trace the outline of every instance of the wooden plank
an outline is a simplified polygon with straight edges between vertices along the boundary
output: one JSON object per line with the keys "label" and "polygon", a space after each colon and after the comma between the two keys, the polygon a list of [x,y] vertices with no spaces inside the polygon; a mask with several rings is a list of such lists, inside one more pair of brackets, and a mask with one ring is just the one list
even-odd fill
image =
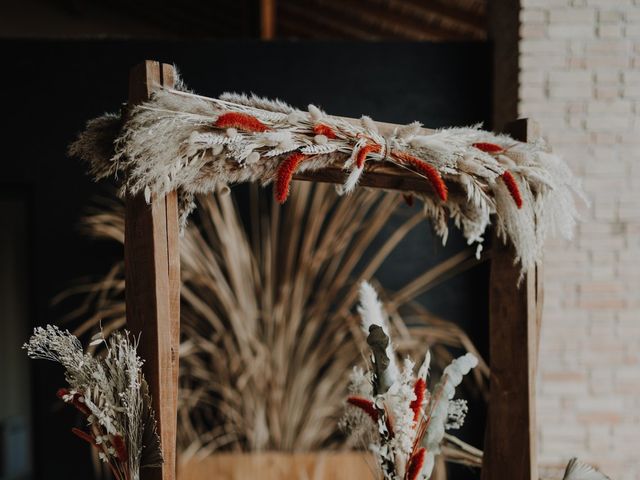
{"label": "wooden plank", "polygon": [[[484,450],[482,480],[520,479],[538,480],[537,461],[535,398],[535,381],[537,354],[539,312],[537,290],[537,271],[529,272],[518,287],[520,266],[513,263],[515,253],[512,245],[506,245],[493,235],[489,293],[490,318],[489,323],[490,397]],[[538,129],[531,121],[524,119],[513,123],[509,131],[517,140],[532,141]]]}
{"label": "wooden plank", "polygon": [[277,13],[276,4],[276,0],[260,0],[260,20],[261,40],[272,40],[275,38],[276,30],[276,11]]}
{"label": "wooden plank", "polygon": [[[395,190],[419,192],[430,194],[434,194],[432,185],[426,178],[408,169],[405,169],[389,162],[369,162],[365,165],[365,169],[357,185],[362,186]],[[329,167],[317,171],[296,173],[293,179],[328,183],[344,184],[349,172],[337,167]],[[447,183],[450,193],[463,193],[458,185],[454,183]]]}
{"label": "wooden plank", "polygon": [[[176,450],[179,332],[179,302],[180,276],[177,196],[175,191],[164,198],[153,197],[148,205],[142,195],[126,199],[125,230],[125,260],[127,325],[134,335],[140,335],[139,354],[145,361],[144,372],[149,384],[154,407],[157,417],[165,464],[160,468],[144,469],[141,473],[141,480],[174,480],[176,468]],[[131,69],[129,104],[134,104],[145,100],[158,85],[173,86],[174,76],[172,66],[147,61]]]}
{"label": "wooden plank", "polygon": [[329,480],[373,479],[372,470],[376,460],[367,452],[345,452],[291,453],[281,452],[245,453],[217,453],[202,459],[194,459],[179,467],[179,480],[210,480],[214,475],[217,480],[256,479],[265,480],[296,480],[300,479]]}

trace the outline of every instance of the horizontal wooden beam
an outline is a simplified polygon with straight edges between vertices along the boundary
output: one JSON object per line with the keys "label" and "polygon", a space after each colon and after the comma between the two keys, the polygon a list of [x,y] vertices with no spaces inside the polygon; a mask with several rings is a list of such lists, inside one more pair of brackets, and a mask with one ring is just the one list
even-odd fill
{"label": "horizontal wooden beam", "polygon": [[[358,184],[359,186],[422,193],[436,197],[430,182],[425,178],[411,170],[406,169],[389,162],[368,162]],[[329,167],[321,170],[301,172],[294,175],[295,180],[340,184],[344,184],[349,172],[339,167]],[[465,194],[457,183],[447,184],[450,198]]]}

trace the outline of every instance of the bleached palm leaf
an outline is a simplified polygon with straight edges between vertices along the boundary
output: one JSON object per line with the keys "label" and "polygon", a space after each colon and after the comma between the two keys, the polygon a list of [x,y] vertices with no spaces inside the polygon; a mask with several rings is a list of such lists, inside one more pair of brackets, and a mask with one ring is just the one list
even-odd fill
{"label": "bleached palm leaf", "polygon": [[610,478],[597,470],[595,468],[580,461],[576,458],[572,458],[568,464],[564,475],[563,480],[610,480]]}

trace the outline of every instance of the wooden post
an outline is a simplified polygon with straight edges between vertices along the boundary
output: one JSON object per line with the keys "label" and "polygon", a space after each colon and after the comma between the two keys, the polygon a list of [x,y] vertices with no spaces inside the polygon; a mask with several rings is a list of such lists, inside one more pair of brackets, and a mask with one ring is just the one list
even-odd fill
{"label": "wooden post", "polygon": [[[177,194],[173,192],[164,198],[153,197],[148,205],[142,195],[126,199],[125,234],[126,313],[128,327],[134,335],[140,335],[139,354],[145,361],[144,372],[149,385],[158,424],[164,459],[163,467],[144,469],[141,473],[142,480],[174,480],[176,473],[176,447],[179,335],[180,274]],[[131,69],[129,103],[134,104],[144,101],[158,85],[174,86],[174,72],[171,66],[152,61],[147,61]]]}
{"label": "wooden post", "polygon": [[260,36],[261,40],[274,40],[276,32],[276,21],[277,15],[276,0],[260,0]]}
{"label": "wooden post", "polygon": [[[535,380],[537,359],[538,325],[541,302],[539,279],[539,272],[533,271],[528,273],[519,286],[520,266],[514,264],[515,253],[512,245],[506,245],[494,235],[492,242],[489,295],[489,319],[490,399],[485,439],[482,480],[518,479],[527,480],[538,480],[537,463],[537,438],[535,408]],[[522,141],[533,141],[538,135],[537,125],[532,120],[522,119],[508,125],[507,130],[516,139]]]}

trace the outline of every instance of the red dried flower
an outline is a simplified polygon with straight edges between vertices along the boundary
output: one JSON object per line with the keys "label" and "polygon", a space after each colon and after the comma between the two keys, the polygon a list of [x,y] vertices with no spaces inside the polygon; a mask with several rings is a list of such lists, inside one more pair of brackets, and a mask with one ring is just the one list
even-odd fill
{"label": "red dried flower", "polygon": [[366,158],[369,153],[378,153],[381,149],[380,145],[374,144],[368,144],[360,148],[357,154],[356,159],[356,164],[358,168],[362,168],[365,162]]}
{"label": "red dried flower", "polygon": [[56,393],[56,396],[60,399],[64,401],[64,397],[68,395],[69,395],[69,390],[66,388],[59,388]]}
{"label": "red dried flower", "polygon": [[410,207],[412,207],[414,204],[414,196],[410,194],[403,194],[403,198],[406,204]]}
{"label": "red dried flower", "polygon": [[294,152],[281,162],[277,171],[277,178],[275,188],[275,198],[278,203],[283,204],[286,200],[289,194],[290,184],[294,174],[297,168],[304,158],[304,154],[298,152]]}
{"label": "red dried flower", "polygon": [[356,396],[351,396],[347,398],[347,402],[352,405],[359,408],[363,411],[375,422],[378,422],[379,414],[374,405],[373,402],[365,398]]}
{"label": "red dried flower", "polygon": [[334,139],[338,137],[337,136],[334,130],[329,126],[325,124],[319,123],[314,125],[313,130],[315,134],[319,135],[323,135],[330,139]]}
{"label": "red dried flower", "polygon": [[71,430],[73,434],[89,443],[90,444],[94,446],[98,446],[93,436],[82,430],[74,427]]}
{"label": "red dried flower", "polygon": [[502,153],[506,150],[503,147],[497,144],[486,142],[479,142],[477,143],[473,143],[472,146],[484,152],[492,154],[497,154]]}
{"label": "red dried flower", "polygon": [[79,393],[74,393],[72,399],[69,401],[65,400],[64,397],[69,395],[70,391],[65,388],[61,388],[57,390],[56,395],[57,397],[67,403],[71,404],[82,413],[87,416],[91,414],[90,410],[86,405],[81,399],[83,399],[83,395]]}
{"label": "red dried flower", "polygon": [[442,178],[436,168],[435,168],[426,162],[416,157],[405,152],[393,152],[392,156],[403,163],[413,167],[421,174],[425,176],[429,181],[434,189],[438,197],[443,201],[447,201],[448,195],[448,189]]}
{"label": "red dried flower", "polygon": [[120,461],[125,462],[128,460],[127,449],[124,439],[119,435],[114,435],[112,439],[112,444],[116,452],[117,457]]}
{"label": "red dried flower", "polygon": [[407,473],[407,480],[416,480],[421,471],[424,464],[425,457],[426,453],[426,449],[423,447],[418,450],[410,459],[408,464]]}
{"label": "red dried flower", "polygon": [[508,189],[518,208],[520,209],[523,204],[523,200],[517,183],[513,175],[510,171],[506,170],[501,176],[501,177]]}
{"label": "red dried flower", "polygon": [[269,128],[253,116],[245,113],[233,112],[229,112],[221,115],[215,122],[215,126],[221,128],[235,128],[246,131],[257,132],[263,132],[269,130]]}
{"label": "red dried flower", "polygon": [[414,385],[414,392],[416,396],[415,400],[411,402],[410,407],[414,414],[414,423],[419,419],[425,397],[426,383],[423,378],[419,378]]}

